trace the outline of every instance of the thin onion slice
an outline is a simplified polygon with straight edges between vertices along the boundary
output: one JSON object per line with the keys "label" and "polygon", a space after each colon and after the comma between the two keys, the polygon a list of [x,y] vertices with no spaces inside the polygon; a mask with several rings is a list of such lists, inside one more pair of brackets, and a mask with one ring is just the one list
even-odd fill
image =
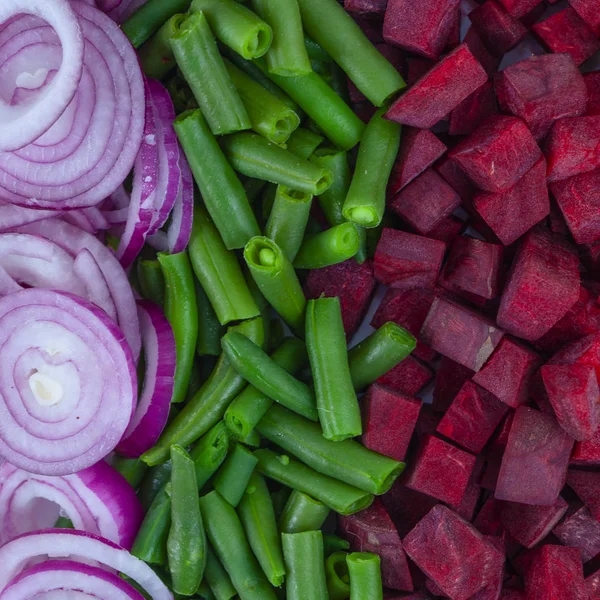
{"label": "thin onion slice", "polygon": [[117,313],[115,305],[110,293],[110,289],[102,271],[96,260],[90,251],[84,248],[77,255],[73,264],[73,270],[85,287],[86,291],[85,297],[97,306],[103,309],[112,320],[117,321]]}
{"label": "thin onion slice", "polygon": [[21,207],[22,206],[13,205],[0,201],[0,233],[24,225],[61,215],[55,211],[47,210],[38,210]]}

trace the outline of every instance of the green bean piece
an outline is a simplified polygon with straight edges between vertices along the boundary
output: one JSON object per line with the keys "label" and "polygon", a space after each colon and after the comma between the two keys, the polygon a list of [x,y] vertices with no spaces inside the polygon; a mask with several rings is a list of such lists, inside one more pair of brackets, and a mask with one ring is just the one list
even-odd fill
{"label": "green bean piece", "polygon": [[344,551],[349,549],[350,545],[348,541],[343,539],[338,536],[333,534],[324,533],[324,544],[325,556],[329,556],[336,552]]}
{"label": "green bean piece", "polygon": [[169,460],[162,464],[149,468],[140,486],[138,495],[145,511],[149,509],[158,494],[170,480],[171,468],[171,461]]}
{"label": "green bean piece", "polygon": [[165,82],[165,86],[173,102],[176,114],[179,114],[188,110],[193,110],[198,109],[198,104],[182,74],[178,70]]}
{"label": "green bean piece", "polygon": [[262,180],[253,178],[244,178],[242,183],[247,196],[248,200],[251,205],[260,197],[261,193],[265,186],[266,182]]}
{"label": "green bean piece", "polygon": [[193,445],[190,452],[190,456],[194,463],[196,479],[197,489],[201,490],[220,467],[226,458],[229,447],[229,438],[228,431],[223,422],[219,422],[210,429],[197,443]]}
{"label": "green bean piece", "polygon": [[254,177],[275,183],[289,186],[289,187],[308,194],[319,194],[329,188],[332,182],[332,174],[328,171],[315,164],[294,155],[278,145],[268,141],[255,133],[242,132],[223,137],[221,144],[226,156],[235,170],[249,177]]}
{"label": "green bean piece", "polygon": [[318,148],[311,157],[311,161],[316,163],[332,172],[334,176],[332,186],[322,194],[318,196],[318,200],[323,211],[330,225],[333,226],[341,224],[346,220],[342,214],[343,205],[349,189],[352,175],[348,163],[347,153],[331,148]]}
{"label": "green bean piece", "polygon": [[158,260],[151,260],[139,259],[137,262],[137,269],[138,279],[142,296],[160,306],[163,305],[165,293],[165,282],[161,267]]}
{"label": "green bean piece", "polygon": [[55,523],[53,528],[60,529],[75,529],[75,528],[71,520],[65,517],[59,517]]}
{"label": "green bean piece", "polygon": [[218,600],[210,588],[210,587],[206,581],[203,581],[200,586],[198,590],[198,594],[201,600]]}
{"label": "green bean piece", "polygon": [[228,574],[220,562],[210,545],[207,545],[207,558],[205,572],[205,580],[213,594],[216,600],[230,600],[235,597],[237,593]]}
{"label": "green bean piece", "polygon": [[245,336],[236,332],[228,332],[221,340],[223,350],[231,365],[253,386],[267,396],[309,419],[317,422],[318,418],[314,395],[309,387],[292,376],[269,357],[264,351]]}
{"label": "green bean piece", "polygon": [[257,316],[260,311],[253,298],[244,277],[241,267],[235,254],[226,248],[216,228],[203,208],[196,205],[190,242],[188,248],[194,272],[210,301],[219,321],[223,325],[233,321],[248,319]]}
{"label": "green bean piece", "polygon": [[[185,406],[172,423],[168,425],[155,447],[145,453],[141,458],[150,466],[162,463],[168,458],[170,446],[176,444],[187,446],[199,438],[221,420],[229,404],[244,389],[245,381],[228,362],[224,355],[221,355],[212,374],[199,391]],[[261,318],[256,318],[241,323],[231,328],[244,334],[260,345],[264,344],[264,331]]]}
{"label": "green bean piece", "polygon": [[271,47],[273,39],[273,32],[270,26],[256,14],[235,0],[193,0],[191,10],[203,12],[213,33],[217,39],[247,60],[263,56]]}
{"label": "green bean piece", "polygon": [[129,39],[134,47],[137,49],[153,35],[157,32],[160,27],[170,18],[179,13],[183,13],[187,12],[191,0],[150,0],[144,4],[130,17],[121,25],[122,30]]}
{"label": "green bean piece", "polygon": [[283,533],[297,533],[314,530],[320,530],[331,510],[321,502],[297,490],[293,490],[287,502],[280,519],[280,531]]}
{"label": "green bean piece", "polygon": [[284,326],[282,320],[278,317],[274,317],[270,320],[269,329],[269,339],[266,345],[266,350],[271,350],[280,346],[283,342],[285,338],[286,334]]}
{"label": "green bean piece", "polygon": [[304,321],[307,301],[293,266],[280,247],[267,237],[257,236],[249,241],[244,251],[244,258],[252,276],[262,293],[276,311],[295,333],[302,335],[304,331]]}
{"label": "green bean piece", "polygon": [[[209,299],[201,285],[196,280],[196,296],[199,324],[197,344],[196,351],[199,356],[219,356],[221,351],[220,344],[220,340],[224,332],[224,329],[221,324]],[[192,257],[192,266],[194,266],[194,262]]]}
{"label": "green bean piece", "polygon": [[358,264],[363,264],[368,257],[368,241],[367,232],[368,230],[355,224],[359,238],[359,249],[357,253],[354,258]]}
{"label": "green bean piece", "polygon": [[281,542],[272,501],[267,485],[263,477],[254,472],[238,509],[238,513],[251,547],[267,578],[273,586],[279,587],[284,583],[285,571],[281,546]]}
{"label": "green bean piece", "polygon": [[241,600],[277,600],[275,593],[266,578],[251,549],[235,509],[215,491],[200,499],[201,511],[211,545],[230,577],[233,584],[239,595]]}
{"label": "green bean piece", "polygon": [[265,57],[268,70],[272,73],[287,77],[307,74],[311,72],[311,65],[305,45],[303,28],[297,0],[252,0],[252,8],[261,18],[271,26],[273,33],[273,40],[270,48]]}
{"label": "green bean piece", "polygon": [[245,491],[251,476],[258,461],[251,451],[240,444],[235,444],[233,450],[229,455],[214,479],[213,483],[214,487],[224,499],[228,501],[232,506],[237,507]]}
{"label": "green bean piece", "polygon": [[278,185],[271,183],[267,183],[263,191],[261,201],[262,217],[266,224],[275,201],[275,197]]}
{"label": "green bean piece", "polygon": [[288,487],[284,486],[280,486],[277,490],[271,493],[271,496],[276,517],[279,519],[291,494],[293,490]]}
{"label": "green bean piece", "polygon": [[347,600],[350,596],[350,589],[348,569],[346,560],[347,552],[335,552],[326,557],[325,568],[329,600]]}
{"label": "green bean piece", "polygon": [[318,425],[280,406],[273,404],[257,426],[257,432],[320,473],[350,484],[364,491],[379,495],[389,490],[393,483],[403,471],[405,464],[377,453],[350,439],[336,442],[324,438]]}
{"label": "green bean piece", "polygon": [[173,52],[170,41],[175,34],[179,31],[179,27],[185,18],[183,14],[176,14],[168,20],[158,30],[139,50],[138,54],[143,72],[149,77],[160,79],[164,78],[176,65],[176,61]]}
{"label": "green bean piece", "polygon": [[328,440],[339,441],[362,434],[361,415],[349,368],[345,333],[342,320],[339,299],[335,298],[321,298],[308,301],[306,315],[306,340],[310,363],[314,381],[319,417],[323,430],[323,434]]}
{"label": "green bean piece", "polygon": [[356,226],[352,223],[342,223],[320,233],[308,236],[304,240],[294,260],[294,267],[300,269],[315,269],[341,263],[355,256],[360,248],[360,235]]}
{"label": "green bean piece", "polygon": [[186,395],[186,402],[190,400],[195,395],[202,385],[214,367],[214,365],[210,366],[207,374],[205,370],[210,363],[210,359],[214,358],[216,357],[208,356],[201,359],[197,358],[194,362]]}
{"label": "green bean piece", "polygon": [[[224,419],[228,429],[236,439],[244,439],[250,434],[274,401],[253,386],[248,386],[230,405],[226,411]],[[274,363],[292,375],[303,367],[307,361],[307,357],[305,345],[295,338],[286,338],[270,358]]]}
{"label": "green bean piece", "polygon": [[252,128],[255,132],[270,141],[277,144],[284,144],[300,124],[300,118],[295,112],[270,92],[231,62],[225,59],[225,64],[229,74],[248,113]]}
{"label": "green bean piece", "polygon": [[175,592],[183,595],[190,596],[196,592],[203,578],[206,562],[206,537],[199,504],[198,488],[196,483],[194,463],[185,450],[177,445],[171,446],[172,475],[170,485],[171,507],[171,525],[167,542],[167,548],[169,567]]}
{"label": "green bean piece", "polygon": [[274,241],[283,251],[290,261],[294,261],[303,241],[312,203],[313,196],[303,192],[291,189],[283,185],[278,185],[274,201],[265,229],[265,236]]}
{"label": "green bean piece", "polygon": [[259,448],[261,444],[261,440],[259,435],[254,429],[245,437],[239,441],[243,444],[255,448]]}
{"label": "green bean piece", "polygon": [[329,477],[286,455],[278,455],[268,449],[260,449],[254,452],[259,460],[258,471],[267,477],[287,486],[302,492],[320,501],[334,511],[343,515],[353,514],[368,507],[373,502],[373,495],[336,479]]}
{"label": "green bean piece", "polygon": [[148,508],[135,540],[131,551],[133,555],[147,563],[155,565],[167,565],[167,541],[171,524],[171,500],[165,484],[159,491]]}
{"label": "green bean piece", "polygon": [[176,369],[174,379],[174,388],[171,402],[176,404],[184,401],[194,361],[198,330],[198,318],[195,294],[194,278],[187,251],[172,255],[159,253],[158,258],[165,281],[165,301],[164,305],[165,315],[172,327],[176,345]]}
{"label": "green bean piece", "polygon": [[383,600],[383,587],[381,573],[381,561],[379,555],[372,553],[355,552],[348,555],[346,559],[350,582],[350,600]]}
{"label": "green bean piece", "polygon": [[[309,160],[312,156],[324,140],[323,136],[307,129],[301,128],[300,127],[294,131],[286,143],[286,149],[293,154],[303,159]],[[334,178],[334,182],[332,185],[336,184]],[[325,167],[325,165],[319,165]]]}
{"label": "green bean piece", "polygon": [[148,466],[138,458],[126,458],[116,455],[112,461],[113,468],[119,472],[128,482],[134,490],[137,490],[141,483],[148,469]]}
{"label": "green bean piece", "polygon": [[381,223],[386,205],[386,188],[394,162],[398,153],[401,133],[401,125],[388,120],[384,119],[385,109],[380,109],[373,116],[369,122],[360,145],[354,175],[343,208],[343,214],[346,219],[366,228],[376,227]]}
{"label": "green bean piece", "polygon": [[325,571],[322,532],[318,531],[309,531],[300,533],[282,533],[282,544],[287,574],[286,586],[287,592],[287,600],[323,600],[328,598]]}
{"label": "green bean piece", "polygon": [[374,332],[350,350],[348,354],[348,360],[354,388],[360,392],[412,353],[416,346],[416,340],[413,335],[393,322],[387,322]]}
{"label": "green bean piece", "polygon": [[305,45],[308,55],[311,60],[316,60],[324,62],[332,62],[331,58],[320,45],[311,38],[305,34],[304,37],[304,41]]}
{"label": "green bean piece", "polygon": [[[394,66],[376,49],[349,14],[334,0],[298,0],[304,28],[310,37],[318,43],[346,73],[360,91],[376,106],[380,106],[400,90],[406,86],[405,82]],[[352,47],[352,52],[347,51]]]}

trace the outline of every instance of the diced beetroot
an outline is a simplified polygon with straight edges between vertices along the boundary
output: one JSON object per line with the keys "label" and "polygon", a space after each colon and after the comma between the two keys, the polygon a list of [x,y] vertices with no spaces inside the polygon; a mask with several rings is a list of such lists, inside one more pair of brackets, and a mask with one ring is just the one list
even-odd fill
{"label": "diced beetroot", "polygon": [[473,382],[467,381],[455,398],[437,428],[437,432],[466,449],[476,454],[480,453],[510,408],[491,394]]}
{"label": "diced beetroot", "polygon": [[585,113],[587,101],[587,91],[585,81],[569,54],[550,54],[539,56],[533,56],[506,68],[495,76],[495,82],[498,99],[502,111],[519,117],[524,120],[537,140],[542,140],[556,120],[564,117],[581,115]]}
{"label": "diced beetroot", "polygon": [[459,195],[462,201],[466,203],[470,202],[473,196],[475,189],[473,185],[466,176],[460,167],[451,159],[446,156],[440,160],[434,169],[438,174],[442,176]]}
{"label": "diced beetroot", "polygon": [[469,19],[473,27],[478,33],[490,51],[495,55],[502,56],[515,47],[522,41],[527,34],[527,28],[517,19],[508,14],[504,8],[493,0],[489,0],[469,13]]}
{"label": "diced beetroot", "polygon": [[475,130],[473,134],[457,145],[449,154],[476,186],[483,190],[493,192],[501,192],[514,186],[521,177],[534,166],[541,156],[541,151],[524,122],[516,117],[497,115]]}
{"label": "diced beetroot", "polygon": [[421,407],[421,400],[403,395],[391,389],[374,383],[368,389],[364,399],[364,423],[362,441],[365,446],[379,453],[393,458],[399,461],[404,460]]}
{"label": "diced beetroot", "polygon": [[588,365],[573,364],[569,365],[545,365],[540,370],[547,395],[559,423],[571,437],[579,441],[592,439],[600,424],[600,394],[595,367]]}
{"label": "diced beetroot", "polygon": [[399,392],[410,396],[414,396],[422,390],[433,378],[434,374],[432,369],[412,356],[409,356],[376,380],[377,383],[391,388]]}
{"label": "diced beetroot", "polygon": [[501,458],[493,457],[486,462],[485,469],[482,478],[481,483],[481,487],[494,492],[496,488],[501,467]]}
{"label": "diced beetroot", "polygon": [[458,6],[454,10],[454,14],[452,24],[447,39],[446,45],[444,49],[443,53],[449,52],[456,48],[461,42],[461,33],[460,29],[461,25],[461,18],[462,16],[460,6],[456,5]]}
{"label": "diced beetroot", "polygon": [[380,20],[371,18],[363,15],[359,15],[355,13],[351,15],[354,20],[369,40],[374,44],[379,44],[384,42],[382,35],[382,25]]}
{"label": "diced beetroot", "polygon": [[587,471],[581,471],[573,469],[569,469],[567,477],[567,484],[577,495],[582,502],[589,508],[592,515],[595,519],[600,521],[600,473]]}
{"label": "diced beetroot", "polygon": [[541,18],[547,8],[543,2],[530,11],[527,14],[520,18],[521,23],[528,29]]}
{"label": "diced beetroot", "polygon": [[446,246],[443,242],[389,228],[384,228],[379,242],[376,249],[374,260],[374,270],[376,279],[382,283],[398,289],[409,289],[419,287],[433,287],[437,278],[445,252]]}
{"label": "diced beetroot", "polygon": [[362,15],[383,15],[385,12],[387,4],[387,0],[344,0],[344,7],[346,11]]}
{"label": "diced beetroot", "polygon": [[600,115],[600,71],[598,71],[584,74],[584,79],[588,92],[588,101],[586,114],[590,116]]}
{"label": "diced beetroot", "polygon": [[584,563],[595,557],[600,551],[600,522],[593,518],[589,510],[585,507],[581,507],[572,514],[567,516],[564,521],[554,528],[554,534],[564,545],[577,548],[581,551],[582,557]]}
{"label": "diced beetroot", "polygon": [[[505,574],[504,563],[499,561],[497,566],[495,575],[492,576],[490,581],[487,586],[469,598],[469,600],[498,600],[502,591],[503,583]],[[505,546],[503,541],[497,537],[486,536],[485,539],[501,553],[505,554]]]}
{"label": "diced beetroot", "polygon": [[[476,509],[478,505],[482,488],[476,483],[470,481],[466,489],[460,504],[452,507],[462,518],[470,522],[471,522],[475,515]],[[473,479],[472,475],[471,479]]]}
{"label": "diced beetroot", "polygon": [[310,271],[305,284],[305,293],[308,299],[318,298],[322,295],[329,297],[338,296],[340,301],[342,317],[346,334],[349,338],[357,330],[369,306],[376,282],[373,273],[373,266],[369,260],[360,265],[353,259],[335,265]]}
{"label": "diced beetroot", "polygon": [[600,335],[589,335],[573,342],[563,348],[553,356],[547,364],[562,365],[566,365],[575,363],[583,365],[589,365],[595,367],[599,377],[600,375]]}
{"label": "diced beetroot", "polygon": [[442,417],[440,414],[434,412],[429,404],[424,404],[420,413],[414,432],[413,441],[421,445],[426,437],[433,436]]}
{"label": "diced beetroot", "polygon": [[[426,129],[430,128],[448,114],[464,100],[486,82],[487,74],[481,65],[473,56],[467,46],[463,43],[440,61],[394,103],[386,114],[386,118],[403,124]],[[403,0],[408,3],[413,0]]]}
{"label": "diced beetroot", "polygon": [[466,223],[453,215],[451,215],[441,220],[429,233],[428,237],[450,244],[463,232],[466,226]]}
{"label": "diced beetroot", "polygon": [[578,14],[598,38],[600,36],[600,11],[598,6],[596,0],[569,0],[570,5]]}
{"label": "diced beetroot", "polygon": [[520,18],[524,16],[532,10],[543,1],[541,0],[498,0],[504,7],[513,17]]}
{"label": "diced beetroot", "polygon": [[489,51],[481,38],[474,28],[470,27],[464,39],[464,42],[469,48],[474,57],[478,60],[487,73],[490,75],[496,72],[501,62],[501,57],[493,56]]}
{"label": "diced beetroot", "polygon": [[453,400],[465,383],[468,380],[473,376],[474,372],[460,364],[443,356],[436,374],[434,390],[433,391],[433,409],[438,412],[446,412]]}
{"label": "diced beetroot", "polygon": [[444,154],[447,149],[437,136],[427,130],[409,128],[403,131],[401,146],[388,183],[388,195],[393,196],[414,179],[422,173]]}
{"label": "diced beetroot", "polygon": [[478,127],[498,112],[496,97],[492,82],[487,82],[456,107],[450,114],[449,135],[469,135]]}
{"label": "diced beetroot", "polygon": [[600,49],[600,41],[574,9],[568,8],[553,15],[547,19],[532,26],[532,30],[541,41],[552,53],[569,53],[577,66],[583,63]]}
{"label": "diced beetroot", "polygon": [[540,506],[508,502],[504,504],[501,515],[501,522],[504,527],[519,543],[527,548],[532,548],[546,538],[567,511],[568,505],[563,498],[559,497],[553,505],[547,506]]}
{"label": "diced beetroot", "polygon": [[506,450],[503,457],[495,494],[498,499],[525,504],[542,505],[553,505],[556,501],[565,481],[570,453],[573,446],[573,439],[569,437],[553,418],[533,409],[522,406],[517,409],[511,429]]}
{"label": "diced beetroot", "polygon": [[589,576],[585,581],[586,586],[586,590],[589,595],[589,600],[600,600],[600,571],[597,572]]}
{"label": "diced beetroot", "polygon": [[407,85],[411,87],[435,66],[435,61],[424,58],[411,58],[413,57],[407,59]]}
{"label": "diced beetroot", "polygon": [[495,324],[475,312],[446,299],[436,298],[433,303],[429,313],[421,331],[422,340],[434,349],[449,358],[474,371],[478,371],[489,357],[504,335],[503,331],[497,328]]}
{"label": "diced beetroot", "polygon": [[571,458],[571,464],[581,466],[600,466],[600,431],[599,429],[591,440],[580,442],[576,442],[573,451]]}
{"label": "diced beetroot", "polygon": [[475,464],[474,456],[438,438],[429,435],[424,437],[416,455],[402,480],[405,485],[411,489],[431,496],[454,506],[460,505]]}
{"label": "diced beetroot", "polygon": [[582,560],[578,549],[554,545],[545,545],[531,552],[532,556],[525,573],[525,586],[528,600],[589,600],[585,587]]}
{"label": "diced beetroot", "polygon": [[502,296],[497,318],[498,325],[510,333],[527,340],[536,340],[552,328],[568,311],[578,299],[580,283],[579,260],[572,248],[563,240],[546,230],[539,228],[530,232],[524,240],[512,265]]}
{"label": "diced beetroot", "polygon": [[391,210],[399,216],[420,234],[425,235],[439,224],[441,220],[450,215],[460,204],[461,200],[459,196],[444,179],[431,169],[427,169],[424,173],[415,179],[397,194],[390,204]]}
{"label": "diced beetroot", "polygon": [[522,345],[513,339],[505,336],[501,341],[497,348],[488,361],[473,377],[473,381],[485,389],[508,406],[515,408],[527,402],[529,391],[529,384],[533,374],[541,364],[541,357],[532,350]]}
{"label": "diced beetroot", "polygon": [[552,232],[560,234],[567,237],[570,233],[569,229],[559,208],[556,202],[551,201],[551,205],[549,217],[549,225]]}
{"label": "diced beetroot", "polygon": [[474,522],[475,527],[483,534],[492,536],[499,535],[502,531],[503,527],[501,519],[502,512],[504,508],[505,503],[496,499],[492,496],[490,496],[480,510]]}
{"label": "diced beetroot", "polygon": [[416,4],[409,0],[388,0],[383,26],[383,35],[386,42],[396,45],[413,53],[432,59],[437,60],[446,46],[453,29],[460,0],[425,0]]}
{"label": "diced beetroot", "polygon": [[430,579],[443,590],[444,594],[455,600],[467,600],[493,581],[504,562],[504,554],[500,552],[490,543],[471,525],[455,513],[442,505],[437,505],[428,514],[408,535],[404,540],[404,546],[407,553]]}
{"label": "diced beetroot", "polygon": [[501,596],[500,595],[500,600],[527,600],[527,597],[524,591],[511,589],[504,589]]}
{"label": "diced beetroot", "polygon": [[397,531],[387,511],[378,497],[370,507],[356,514],[349,516],[339,516],[338,523],[340,533],[350,544],[353,551],[376,553],[380,555],[383,583],[385,587],[398,590],[413,591],[413,586],[403,546]]}
{"label": "diced beetroot", "polygon": [[426,583],[426,587],[430,594],[436,597],[447,597],[443,590],[432,580],[431,579],[427,579]]}
{"label": "diced beetroot", "polygon": [[495,433],[488,447],[487,452],[488,457],[495,457],[501,459],[505,451],[513,422],[515,413],[512,411],[508,413]]}
{"label": "diced beetroot", "polygon": [[439,501],[433,498],[410,489],[399,481],[396,481],[388,493],[383,495],[381,499],[397,529],[401,538],[405,537],[417,524]]}

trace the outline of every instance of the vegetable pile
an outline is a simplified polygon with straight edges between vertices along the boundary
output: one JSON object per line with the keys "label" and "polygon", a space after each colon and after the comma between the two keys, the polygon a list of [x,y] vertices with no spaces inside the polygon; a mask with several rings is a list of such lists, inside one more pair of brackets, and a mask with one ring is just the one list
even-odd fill
{"label": "vegetable pile", "polygon": [[596,1],[466,0],[247,0],[11,0],[0,8],[0,600],[65,597],[107,599],[328,600],[594,600],[600,597],[600,266],[600,76],[590,68],[600,48],[600,12]]}

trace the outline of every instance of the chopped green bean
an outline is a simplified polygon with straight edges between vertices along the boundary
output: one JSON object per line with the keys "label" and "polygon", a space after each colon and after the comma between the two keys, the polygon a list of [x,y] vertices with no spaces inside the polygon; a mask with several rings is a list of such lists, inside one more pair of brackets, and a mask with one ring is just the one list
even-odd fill
{"label": "chopped green bean", "polygon": [[[151,505],[158,494],[170,480],[171,468],[171,463],[169,459],[168,461],[162,464],[149,468],[141,483],[138,494],[144,510],[148,511]],[[166,454],[168,459],[169,453]]]}
{"label": "chopped green bean", "polygon": [[282,533],[282,544],[287,574],[287,600],[323,600],[328,598],[325,571],[322,532],[318,531],[309,531],[300,533]]}
{"label": "chopped green bean", "polygon": [[246,437],[240,440],[240,443],[255,448],[260,448],[261,442],[260,435],[253,429]]}
{"label": "chopped green bean", "polygon": [[331,63],[332,59],[323,48],[312,39],[305,34],[304,39],[305,45],[308,55],[311,60],[316,60],[324,62],[330,61]]}
{"label": "chopped green bean", "polygon": [[297,490],[293,490],[287,502],[280,519],[280,529],[282,533],[297,533],[314,530],[320,530],[331,510],[321,502]]}
{"label": "chopped green bean", "polygon": [[229,445],[229,438],[228,431],[223,422],[220,422],[215,425],[193,445],[190,452],[190,456],[194,463],[197,487],[199,491],[206,485],[209,480],[219,468],[227,456]]}
{"label": "chopped green bean", "polygon": [[346,560],[347,552],[336,552],[326,557],[325,566],[327,585],[329,596],[329,600],[347,600],[350,596],[350,590],[348,569]]}
{"label": "chopped green bean", "polygon": [[381,562],[380,558],[377,554],[356,552],[352,553],[347,556],[347,564],[350,582],[350,600],[383,600],[383,587],[381,573]]}
{"label": "chopped green bean", "polygon": [[133,555],[147,563],[155,565],[165,565],[167,561],[167,540],[171,523],[171,500],[165,484],[158,492],[147,510],[143,521],[138,532],[131,551]]}
{"label": "chopped green bean", "polygon": [[[300,127],[294,131],[286,143],[286,149],[293,154],[307,160],[312,157],[313,154],[324,140],[323,136],[307,129],[301,128]],[[319,165],[325,168],[329,168],[324,165]]]}
{"label": "chopped green bean", "polygon": [[350,545],[348,541],[343,539],[338,536],[333,534],[324,533],[324,544],[325,556],[329,556],[335,552],[344,551],[349,549]]}
{"label": "chopped green bean", "polygon": [[351,173],[346,152],[337,150],[330,148],[320,148],[315,151],[311,158],[312,161],[329,170],[333,173],[334,177],[332,186],[322,194],[318,196],[318,200],[328,221],[331,226],[339,225],[345,221],[342,212],[343,204],[347,195],[351,180]]}
{"label": "chopped green bean", "polygon": [[137,490],[141,483],[148,469],[148,466],[138,458],[126,458],[116,455],[112,461],[112,467],[116,470],[126,479],[133,489]]}
{"label": "chopped green bean", "polygon": [[269,339],[266,345],[266,350],[271,350],[281,345],[285,338],[286,334],[284,327],[283,322],[279,317],[273,317],[270,322],[269,327]]}
{"label": "chopped green bean", "polygon": [[176,66],[176,62],[171,45],[170,41],[175,34],[179,31],[179,27],[185,18],[183,14],[176,14],[167,21],[140,49],[138,54],[143,72],[149,77],[160,79],[164,77]]}
{"label": "chopped green bean", "polygon": [[356,255],[360,247],[360,236],[357,227],[352,223],[342,223],[320,233],[308,236],[304,240],[295,258],[294,263],[295,268],[304,269],[312,269],[321,268],[343,262]]}
{"label": "chopped green bean", "polygon": [[165,293],[165,283],[163,274],[158,260],[149,260],[139,259],[137,262],[137,271],[140,288],[143,297],[161,306],[163,305]]}
{"label": "chopped green bean", "polygon": [[205,573],[205,580],[214,595],[216,600],[230,600],[235,597],[237,593],[233,585],[229,576],[209,544],[207,546],[207,559]]}
{"label": "chopped green bean", "polygon": [[258,461],[254,455],[242,445],[236,444],[230,454],[217,474],[213,482],[214,487],[226,501],[236,508],[242,498],[255,467]]}
{"label": "chopped green bean", "polygon": [[244,178],[242,183],[248,199],[249,203],[252,204],[260,197],[261,193],[267,182],[263,181],[259,179],[251,178]]}
{"label": "chopped green bean", "polygon": [[203,581],[200,586],[198,590],[199,597],[203,600],[218,600],[210,588],[207,582]]}
{"label": "chopped green bean", "polygon": [[[204,356],[208,355],[217,356],[221,353],[220,340],[224,332],[223,328],[208,297],[200,284],[196,281],[196,296],[199,324],[198,337],[197,342],[196,351],[199,356]],[[194,257],[192,257],[192,266],[194,266]]]}

